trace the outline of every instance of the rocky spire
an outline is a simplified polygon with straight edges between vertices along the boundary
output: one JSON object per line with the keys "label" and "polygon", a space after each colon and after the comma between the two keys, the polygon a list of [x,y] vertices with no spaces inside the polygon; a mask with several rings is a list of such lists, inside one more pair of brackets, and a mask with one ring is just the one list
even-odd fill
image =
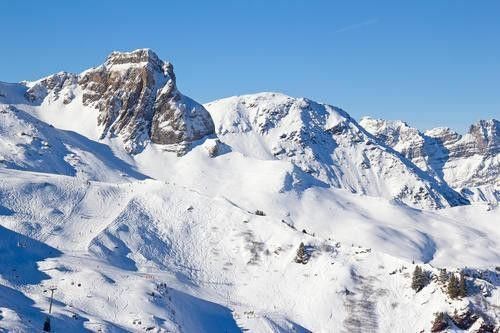
{"label": "rocky spire", "polygon": [[110,54],[104,64],[84,72],[80,75],[78,83],[83,91],[82,101],[84,105],[96,107],[99,111],[98,125],[102,127],[102,137],[109,136],[119,136],[124,140],[126,150],[132,153],[140,152],[148,142],[169,145],[170,149],[180,152],[184,151],[192,142],[214,133],[214,124],[209,114],[201,105],[181,94],[177,89],[175,75],[171,64],[163,61],[152,51],[148,49],[141,49],[131,52],[114,52]]}
{"label": "rocky spire", "polygon": [[500,122],[494,118],[490,120],[481,120],[475,124],[471,125],[469,130],[469,134],[472,135],[475,139],[478,149],[485,153],[498,154],[500,151]]}

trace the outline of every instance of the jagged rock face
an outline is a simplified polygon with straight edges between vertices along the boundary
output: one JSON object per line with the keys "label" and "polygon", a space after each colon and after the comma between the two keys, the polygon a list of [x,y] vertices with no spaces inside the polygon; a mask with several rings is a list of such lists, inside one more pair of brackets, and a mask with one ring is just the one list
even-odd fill
{"label": "jagged rock face", "polygon": [[53,103],[63,97],[63,103],[67,104],[75,100],[75,94],[81,94],[81,103],[85,106],[98,109],[98,126],[102,127],[101,138],[108,136],[118,136],[123,140],[125,148],[129,153],[138,153],[150,142],[165,145],[168,150],[172,150],[182,154],[193,142],[214,133],[214,125],[209,113],[198,103],[180,93],[176,86],[176,78],[171,63],[161,61],[156,54],[147,48],[130,52],[112,52],[104,64],[86,71],[78,75],[62,72],[30,84],[25,96],[31,103]]}
{"label": "jagged rock face", "polygon": [[62,97],[64,105],[71,102],[75,96],[72,89],[67,89],[77,84],[78,76],[74,74],[65,72],[61,72],[47,77],[33,83],[26,91],[25,95],[28,100],[33,103],[40,103],[47,98],[50,101],[55,101]]}
{"label": "jagged rock face", "polygon": [[439,141],[449,152],[450,157],[454,157],[458,158],[465,157],[469,157],[477,154],[486,155],[492,155],[500,153],[500,126],[498,121],[494,119],[491,120],[480,120],[478,123],[471,125],[468,133],[462,136],[448,128],[437,128],[425,132],[426,135]]}
{"label": "jagged rock face", "polygon": [[[498,202],[500,198],[500,126],[497,120],[494,119],[490,120],[482,120],[477,123],[470,126],[469,132],[462,136],[448,129],[446,130],[436,129],[428,131],[424,134],[437,141],[437,145],[441,146],[445,160],[441,163],[443,170],[444,178],[449,184],[465,193],[477,197],[478,200]],[[428,158],[432,159],[432,155]]]}
{"label": "jagged rock face", "polygon": [[123,138],[128,151],[132,153],[139,152],[150,139],[154,143],[166,145],[179,145],[173,150],[181,150],[194,141],[214,133],[214,126],[209,114],[201,105],[184,96],[177,89],[175,76],[172,64],[161,61],[156,54],[149,50],[139,50],[129,53],[112,53],[103,65],[82,73],[78,83],[83,89],[83,104],[96,107],[99,111],[98,125],[103,126],[103,136],[108,134],[119,135]]}
{"label": "jagged rock face", "polygon": [[371,133],[377,136],[377,138],[396,150],[411,160],[418,160],[426,155],[424,147],[425,143],[425,140],[417,129],[411,127],[406,123],[402,121],[392,121],[380,120],[366,117],[361,120],[360,124]]}
{"label": "jagged rock face", "polygon": [[482,201],[498,201],[500,197],[500,159],[499,155],[500,147],[500,128],[498,120],[482,120],[471,126],[467,134],[461,135],[448,128],[436,128],[423,133],[405,123],[398,121],[379,120],[365,117],[359,123],[379,140],[396,150],[409,159],[419,167],[433,176],[439,181],[444,182],[470,196]]}
{"label": "jagged rock face", "polygon": [[95,107],[99,110],[98,125],[103,126],[103,137],[108,133],[121,134],[128,145],[129,150],[134,151],[138,148],[134,145],[142,143],[140,135],[148,132],[148,123],[152,120],[153,110],[153,105],[158,87],[166,80],[170,80],[159,59],[148,52],[141,51],[134,55],[114,53],[109,56],[105,64],[82,74],[79,83],[83,90],[82,101],[84,105],[90,105]]}
{"label": "jagged rock face", "polygon": [[[252,95],[233,97],[206,104],[216,124],[216,132],[220,139],[242,154],[261,159],[277,159],[290,161],[302,172],[313,176],[320,184],[347,189],[352,192],[389,198],[415,207],[428,208],[438,208],[468,203],[460,195],[445,185],[440,185],[432,178],[417,168],[410,162],[380,144],[343,110],[302,98],[294,98],[276,93],[263,93]],[[290,175],[295,179],[300,179],[299,175]]]}
{"label": "jagged rock face", "polygon": [[151,138],[153,142],[166,145],[180,144],[197,140],[214,133],[214,124],[208,112],[200,105],[191,99],[180,94],[169,85],[167,84],[159,93],[154,106],[154,115],[151,130]]}
{"label": "jagged rock face", "polygon": [[494,119],[490,120],[480,120],[478,123],[471,126],[469,132],[476,140],[479,149],[484,153],[498,154],[500,151],[500,122]]}
{"label": "jagged rock face", "polygon": [[435,172],[433,165],[436,163],[430,163],[427,158],[431,151],[433,158],[440,159],[443,154],[439,154],[441,148],[437,145],[437,141],[425,136],[417,129],[410,126],[406,123],[398,120],[394,121],[378,119],[374,119],[369,117],[365,117],[360,120],[360,125],[364,127],[367,131],[373,135],[380,141],[397,151],[407,158],[424,171],[431,173],[438,180],[442,181],[441,173]]}

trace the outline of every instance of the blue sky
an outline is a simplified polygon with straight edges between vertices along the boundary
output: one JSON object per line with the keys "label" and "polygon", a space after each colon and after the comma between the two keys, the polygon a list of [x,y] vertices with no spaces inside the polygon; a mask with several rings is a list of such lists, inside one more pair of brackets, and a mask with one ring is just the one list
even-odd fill
{"label": "blue sky", "polygon": [[365,115],[390,119],[402,119],[422,129],[438,126],[449,126],[463,132],[469,124],[483,118],[500,118],[500,1],[441,0],[437,1],[330,1],[308,0],[172,1],[28,1],[2,0],[0,4],[0,17],[2,24],[0,62],[0,80],[11,82],[34,79],[62,70],[78,72],[103,62],[107,54],[114,50],[129,50],[146,47],[154,49],[162,59],[170,60],[174,64],[180,89],[186,94],[201,102],[234,95],[264,91],[279,91],[294,96],[302,96],[342,107],[356,118]]}

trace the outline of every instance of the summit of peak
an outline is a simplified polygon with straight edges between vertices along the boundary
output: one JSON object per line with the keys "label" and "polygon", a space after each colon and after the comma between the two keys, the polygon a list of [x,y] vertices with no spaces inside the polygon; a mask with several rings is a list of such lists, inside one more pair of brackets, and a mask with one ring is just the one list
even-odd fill
{"label": "summit of peak", "polygon": [[478,128],[487,129],[491,129],[495,130],[495,134],[499,133],[500,123],[498,120],[494,119],[482,119],[475,123],[470,126],[469,131],[469,132],[473,132],[474,130]]}
{"label": "summit of peak", "polygon": [[104,65],[107,67],[113,68],[120,67],[118,68],[127,67],[148,67],[156,71],[166,73],[173,76],[173,67],[171,63],[162,61],[155,52],[148,48],[144,48],[128,52],[115,51],[109,54]]}
{"label": "summit of peak", "polygon": [[359,122],[362,126],[370,132],[380,132],[389,130],[398,131],[405,131],[418,132],[418,130],[410,125],[406,122],[401,120],[390,120],[375,118],[368,116],[363,116]]}
{"label": "summit of peak", "polygon": [[494,118],[489,120],[481,120],[474,124],[470,126],[468,133],[474,137],[477,143],[481,147],[486,147],[489,152],[496,154],[500,151],[500,122]]}
{"label": "summit of peak", "polygon": [[444,126],[440,126],[425,131],[424,133],[426,136],[433,137],[440,137],[450,135],[458,135],[458,133],[449,127]]}
{"label": "summit of peak", "polygon": [[137,49],[129,52],[114,51],[108,55],[106,62],[110,64],[122,64],[129,63],[152,62],[162,62],[156,53],[150,49],[146,48],[141,49]]}

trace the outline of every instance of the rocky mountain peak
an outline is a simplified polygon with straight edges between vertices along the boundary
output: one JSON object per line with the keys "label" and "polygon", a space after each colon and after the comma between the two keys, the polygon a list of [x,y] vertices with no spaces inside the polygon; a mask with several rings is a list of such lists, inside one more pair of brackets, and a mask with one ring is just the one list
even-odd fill
{"label": "rocky mountain peak", "polygon": [[74,97],[72,90],[64,89],[76,84],[77,80],[77,75],[66,72],[60,72],[41,79],[35,82],[27,83],[28,87],[25,96],[31,103],[40,103],[49,96],[49,100],[52,101],[58,100],[62,95],[64,104],[70,103]]}
{"label": "rocky mountain peak", "polygon": [[236,96],[205,104],[216,123],[217,134],[222,141],[245,155],[260,159],[281,160],[291,162],[296,168],[290,175],[286,188],[302,188],[311,183],[321,186],[329,186],[346,189],[351,192],[386,197],[415,207],[438,208],[467,203],[460,195],[445,185],[438,183],[385,145],[379,144],[378,140],[366,131],[347,113],[340,108],[303,98],[295,98],[277,93],[261,93],[252,95]]}
{"label": "rocky mountain peak", "polygon": [[360,124],[370,133],[386,144],[398,151],[408,158],[413,159],[422,157],[425,154],[423,150],[424,138],[418,129],[412,127],[403,121],[397,120],[392,120],[376,119],[369,117],[364,117],[360,120]]}
{"label": "rocky mountain peak", "polygon": [[115,51],[110,54],[103,65],[110,70],[121,71],[136,67],[142,67],[152,72],[158,72],[169,78],[175,85],[175,76],[173,66],[170,62],[165,62],[159,58],[157,54],[150,49],[140,49],[130,52],[123,52]]}
{"label": "rocky mountain peak", "polygon": [[[481,120],[470,126],[468,133],[462,135],[447,127],[439,127],[428,130],[423,133],[417,129],[398,121],[377,120],[369,118],[363,118],[360,122],[362,126],[379,140],[396,150],[409,159],[417,166],[435,177],[438,181],[446,183],[463,193],[475,193],[481,190],[481,200],[496,202],[498,197],[498,180],[500,175],[499,158],[500,145],[499,130],[499,123],[496,119],[488,120]],[[474,188],[481,186],[479,190]]]}
{"label": "rocky mountain peak", "polygon": [[496,154],[500,152],[500,122],[494,118],[490,120],[481,120],[475,124],[471,125],[469,130],[469,134],[473,136],[479,148],[484,152]]}
{"label": "rocky mountain peak", "polygon": [[177,87],[173,65],[160,59],[156,53],[149,49],[140,49],[130,52],[112,52],[102,65],[87,70],[78,75],[65,72],[58,73],[34,82],[27,82],[25,97],[29,102],[36,104],[51,104],[61,99],[64,104],[72,103],[78,95],[78,103],[98,110],[97,121],[102,138],[119,136],[122,140],[125,148],[131,154],[139,153],[149,142],[165,145],[167,149],[181,154],[196,141],[214,133],[213,121],[203,106],[180,93]]}
{"label": "rocky mountain peak", "polygon": [[110,54],[107,58],[106,63],[111,65],[115,64],[131,64],[144,63],[142,62],[149,63],[158,65],[161,67],[164,63],[157,55],[153,50],[145,48],[147,49],[139,49],[129,52],[125,52],[115,51]]}
{"label": "rocky mountain peak", "polygon": [[175,73],[171,63],[162,61],[154,52],[148,49],[140,49],[130,52],[113,52],[107,58],[104,64],[86,71],[79,75],[78,84],[82,91],[82,104],[99,109],[98,125],[102,127],[102,138],[109,136],[118,136],[123,140],[126,150],[131,153],[139,153],[149,142],[168,145],[168,149],[182,153],[194,141],[214,133],[214,126],[209,114],[201,105],[181,94],[177,89]]}

